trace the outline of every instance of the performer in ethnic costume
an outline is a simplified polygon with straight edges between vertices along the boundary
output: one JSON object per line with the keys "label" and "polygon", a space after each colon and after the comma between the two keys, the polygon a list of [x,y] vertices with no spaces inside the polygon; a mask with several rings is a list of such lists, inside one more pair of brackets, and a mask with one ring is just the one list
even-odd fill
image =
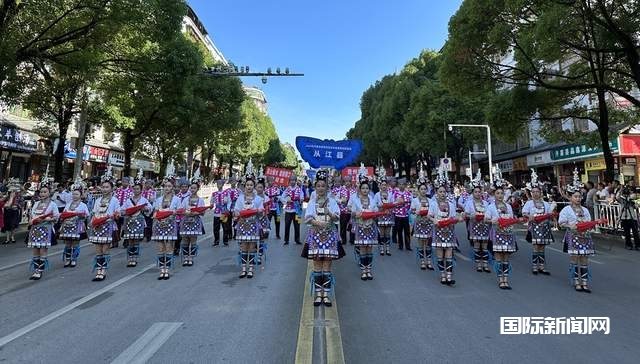
{"label": "performer in ethnic costume", "polygon": [[440,168],[438,172],[438,177],[435,182],[437,189],[435,198],[431,202],[429,209],[428,215],[434,224],[432,246],[436,253],[437,265],[441,278],[441,284],[446,285],[454,285],[453,273],[454,261],[453,252],[457,245],[457,239],[455,233],[455,225],[440,226],[438,222],[449,219],[456,219],[456,208],[455,203],[449,200],[447,196],[447,190],[449,182],[446,172]]}
{"label": "performer in ethnic costume", "polygon": [[315,194],[310,200],[305,215],[305,221],[309,228],[305,245],[302,252],[302,256],[313,260],[313,271],[310,278],[312,282],[315,296],[314,306],[324,305],[330,307],[332,303],[329,297],[333,290],[335,279],[332,273],[331,265],[333,260],[341,258],[345,255],[339,237],[337,224],[340,217],[340,209],[337,203],[328,193],[328,188],[327,184],[328,172],[324,170],[318,170],[314,184]]}
{"label": "performer in ethnic costume", "polygon": [[32,280],[40,280],[44,271],[48,266],[47,252],[51,244],[54,231],[53,230],[53,223],[58,220],[59,212],[56,204],[51,201],[49,187],[41,186],[39,194],[40,200],[35,203],[30,212],[30,226],[28,238],[28,247],[33,249],[33,257],[30,265],[33,272],[30,278]]}
{"label": "performer in ethnic costume", "polygon": [[468,219],[468,234],[474,250],[474,260],[477,272],[491,272],[488,262],[489,262],[489,226],[485,221],[485,214],[489,203],[482,199],[483,188],[486,184],[482,180],[481,172],[479,168],[476,178],[471,181],[472,191],[472,198],[468,199],[464,209],[465,214]]}
{"label": "performer in ethnic costume", "polygon": [[[174,186],[170,179],[165,179],[162,196],[157,197],[154,206],[154,214],[151,240],[158,242],[157,259],[160,274],[157,280],[168,280],[170,276],[169,272],[173,265],[174,255],[174,245],[178,238],[178,226],[176,220],[176,210],[180,208],[181,204],[180,199],[175,195]],[[167,213],[167,217],[162,215]]]}
{"label": "performer in ethnic costume", "polygon": [[275,229],[277,239],[280,239],[280,226],[281,206],[279,202],[279,198],[282,192],[281,188],[275,185],[275,179],[271,176],[267,177],[268,186],[265,191],[266,195],[268,196],[270,201],[269,206],[268,215],[269,223],[273,217]]}
{"label": "performer in ethnic costume", "polygon": [[198,254],[199,247],[197,243],[198,236],[203,234],[203,229],[202,216],[205,212],[199,212],[191,211],[192,208],[204,206],[204,200],[197,195],[199,187],[196,181],[192,181],[189,187],[189,196],[185,199],[182,202],[181,208],[185,210],[184,215],[180,223],[180,234],[182,238],[181,246],[182,260],[182,266],[192,266],[194,257]]}
{"label": "performer in ethnic costume", "polygon": [[262,225],[260,215],[264,214],[264,202],[256,193],[254,188],[255,184],[253,172],[250,168],[247,168],[247,175],[245,178],[245,188],[244,193],[239,196],[234,207],[234,214],[237,218],[236,226],[236,239],[239,243],[240,249],[241,272],[238,278],[253,278],[254,266],[257,260],[257,245],[261,237]]}
{"label": "performer in ethnic costume", "polygon": [[494,178],[495,190],[495,203],[488,206],[485,217],[486,221],[492,223],[491,234],[492,245],[494,256],[494,266],[497,276],[499,288],[510,290],[509,277],[511,270],[510,255],[517,251],[517,243],[515,234],[511,225],[502,227],[498,223],[499,219],[511,219],[515,218],[511,205],[504,202],[504,181],[498,178]]}
{"label": "performer in ethnic costume", "polygon": [[570,195],[570,205],[563,208],[559,215],[558,222],[560,226],[567,229],[563,241],[563,251],[568,253],[570,257],[570,271],[572,274],[572,282],[576,291],[591,293],[589,286],[590,273],[589,264],[589,256],[595,254],[595,248],[593,240],[588,230],[582,231],[578,229],[578,224],[581,223],[591,221],[590,213],[586,207],[581,206],[581,201],[582,197],[581,190],[583,186],[579,179],[577,168],[574,172],[574,177],[573,182],[566,187],[567,191]]}
{"label": "performer in ethnic costume", "polygon": [[83,190],[86,186],[79,177],[71,187],[71,201],[65,207],[63,212],[78,214],[61,220],[61,225],[59,233],[59,238],[65,242],[65,247],[63,251],[63,255],[64,267],[76,267],[78,257],[80,253],[79,241],[86,237],[86,221],[90,215],[87,205],[81,200]]}
{"label": "performer in ethnic costume", "polygon": [[421,169],[421,172],[418,181],[418,190],[417,197],[413,198],[411,205],[411,211],[415,218],[413,226],[413,235],[417,240],[417,254],[421,270],[434,270],[432,263],[432,253],[433,225],[428,216],[430,205],[430,200],[428,196],[428,182]]}
{"label": "performer in ethnic costume", "polygon": [[[353,193],[351,185],[351,180],[348,178],[342,179],[340,177],[336,178],[338,187],[332,192],[337,201],[341,210],[340,221],[340,238],[342,243],[346,245],[349,242],[353,243],[355,236],[347,241],[347,233],[351,224],[351,213],[348,207],[349,202]],[[339,185],[341,181],[343,185]]]}
{"label": "performer in ethnic costume", "polygon": [[[152,205],[146,198],[142,196],[142,192],[144,182],[141,175],[139,174],[132,188],[133,193],[131,197],[127,198],[124,202],[121,209],[121,215],[123,215],[122,233],[122,237],[125,241],[128,256],[127,261],[127,267],[136,267],[141,251],[140,243],[144,238],[147,225],[146,221],[145,214],[150,214],[153,209]],[[127,215],[127,209],[132,209],[139,206],[141,209]]]}
{"label": "performer in ethnic costume", "polygon": [[[152,206],[155,202],[156,196],[156,191],[154,188],[154,184],[152,180],[146,180],[144,178],[142,169],[140,169],[138,173],[139,179],[140,179],[145,180],[143,189],[142,196],[147,199],[147,200]],[[147,241],[151,241],[151,234],[153,221],[151,217],[151,213],[144,213],[146,226],[145,231],[145,237]]]}
{"label": "performer in ethnic costume", "polygon": [[[532,244],[532,272],[535,276],[539,273],[545,275],[551,274],[545,268],[546,261],[545,252],[545,247],[554,241],[551,228],[550,215],[552,212],[550,204],[542,199],[542,190],[536,172],[532,168],[531,181],[526,184],[531,193],[532,199],[526,202],[522,210],[523,216],[529,219],[527,236],[526,240]],[[548,215],[550,217],[541,221],[536,221],[536,216]]]}
{"label": "performer in ethnic costume", "polygon": [[[115,190],[114,195],[117,200],[119,204],[119,209],[122,210],[126,201],[133,195],[133,190],[131,186],[132,180],[128,177],[123,177],[121,181],[121,186]],[[118,247],[119,242],[122,237],[120,233],[124,230],[122,228],[124,221],[124,216],[120,216],[120,217],[116,219],[117,228],[117,232],[111,247]],[[124,246],[128,248],[128,242],[125,241]]]}
{"label": "performer in ethnic costume", "polygon": [[289,180],[289,186],[285,189],[280,197],[280,201],[284,202],[285,222],[284,245],[289,245],[290,229],[292,222],[294,226],[294,240],[297,244],[301,244],[300,237],[300,221],[302,213],[302,202],[304,199],[304,194],[302,189],[297,184],[297,177],[293,174]]}
{"label": "performer in ethnic costume", "polygon": [[266,241],[269,237],[270,229],[270,218],[269,216],[271,201],[268,195],[265,194],[265,180],[263,174],[262,168],[261,167],[259,175],[257,179],[255,188],[257,196],[261,198],[263,201],[265,213],[263,216],[260,216],[261,228],[261,238],[258,245],[258,254],[257,263],[262,265],[262,260],[267,249],[267,245]]}
{"label": "performer in ethnic costume", "polygon": [[[176,194],[180,201],[180,206],[182,206],[185,201],[191,196],[190,189],[189,190],[190,182],[185,178],[180,178],[177,183],[178,187],[178,190]],[[182,243],[182,236],[178,228],[178,238],[174,244],[174,256],[178,257],[180,255]],[[183,216],[182,214],[176,214],[176,222],[179,228],[181,223]]]}
{"label": "performer in ethnic costume", "polygon": [[389,189],[385,168],[381,166],[377,170],[378,184],[380,191],[375,194],[374,203],[378,210],[383,210],[388,213],[378,218],[377,221],[380,237],[379,248],[379,252],[381,256],[386,255],[391,256],[390,248],[391,232],[395,222],[395,217],[393,212],[393,208],[386,208],[382,206],[385,204],[392,204],[396,201],[393,194]]}
{"label": "performer in ethnic costume", "polygon": [[375,203],[370,193],[369,180],[366,174],[366,169],[359,171],[359,186],[357,195],[352,195],[349,205],[351,212],[354,226],[355,238],[354,242],[361,272],[361,280],[373,280],[372,272],[373,264],[373,247],[378,244],[378,230],[377,225],[374,219],[364,219],[362,213],[378,211]]}
{"label": "performer in ethnic costume", "polygon": [[218,246],[220,243],[220,229],[222,226],[223,232],[223,239],[227,238],[227,240],[223,240],[223,244],[227,246],[229,245],[228,240],[228,234],[225,229],[225,224],[228,218],[230,220],[230,209],[231,203],[229,198],[223,190],[225,180],[221,179],[216,181],[217,190],[213,192],[210,201],[214,208],[213,229],[214,241],[213,246]]}
{"label": "performer in ethnic costume", "polygon": [[[96,255],[94,259],[94,268],[96,275],[93,281],[103,281],[106,277],[106,272],[109,267],[110,257],[109,250],[114,240],[115,232],[117,228],[116,221],[119,215],[119,203],[113,194],[113,187],[111,170],[111,166],[109,166],[105,175],[103,176],[101,185],[102,197],[95,202],[93,212],[93,219],[89,229],[89,242],[95,244],[96,250]],[[104,221],[94,223],[95,219],[100,219]]]}

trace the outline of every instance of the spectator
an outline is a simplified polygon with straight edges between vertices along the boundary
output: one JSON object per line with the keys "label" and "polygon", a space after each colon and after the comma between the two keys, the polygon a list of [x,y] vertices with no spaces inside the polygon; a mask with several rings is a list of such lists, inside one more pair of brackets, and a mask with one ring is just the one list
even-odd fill
{"label": "spectator", "polygon": [[14,234],[19,225],[21,219],[24,202],[21,191],[21,184],[16,178],[7,183],[8,194],[3,199],[4,203],[3,210],[3,223],[2,232],[6,232],[7,234],[4,244],[12,243],[16,242]]}
{"label": "spectator", "polygon": [[592,181],[588,181],[586,185],[587,191],[584,203],[583,204],[589,211],[592,217],[593,215],[594,217],[594,210],[595,196],[597,192]]}
{"label": "spectator", "polygon": [[604,183],[600,182],[599,184],[598,182],[598,190],[596,193],[597,200],[602,201],[602,200],[606,200],[610,195],[607,188],[605,187]]}

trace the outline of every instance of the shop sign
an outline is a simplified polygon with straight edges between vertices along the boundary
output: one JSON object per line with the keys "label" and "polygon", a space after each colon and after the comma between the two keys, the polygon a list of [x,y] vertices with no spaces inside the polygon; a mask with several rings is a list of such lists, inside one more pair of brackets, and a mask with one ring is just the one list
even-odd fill
{"label": "shop sign", "polygon": [[620,155],[640,155],[640,135],[620,135],[621,150]]}
{"label": "shop sign", "polygon": [[600,158],[596,159],[588,160],[584,162],[586,172],[587,171],[602,170],[606,169],[606,164],[604,158]]}
{"label": "shop sign", "polygon": [[108,161],[109,152],[108,150],[97,147],[89,146],[89,156],[88,160],[90,161],[107,163]]}
{"label": "shop sign", "polygon": [[[593,155],[596,155],[602,153],[602,148],[598,147],[588,147],[584,144],[580,145],[577,145],[567,145],[553,149],[551,152],[551,160],[562,160],[571,159]],[[608,142],[612,153],[618,153],[618,140],[616,139]]]}
{"label": "shop sign", "polygon": [[37,143],[38,137],[34,134],[17,129],[7,125],[0,125],[0,148],[24,152],[35,152],[37,149]]}
{"label": "shop sign", "polygon": [[532,167],[534,166],[551,163],[552,162],[551,157],[551,155],[549,151],[544,151],[546,152],[542,152],[533,154],[527,156],[527,169],[530,165]]}
{"label": "shop sign", "polygon": [[513,171],[527,171],[528,169],[527,158],[525,157],[520,157],[513,160]]}
{"label": "shop sign", "polygon": [[119,152],[111,151],[109,152],[108,163],[110,164],[117,167],[124,167],[124,154]]}
{"label": "shop sign", "polygon": [[624,158],[624,164],[631,165],[636,165],[637,163],[636,158]]}
{"label": "shop sign", "polygon": [[513,167],[513,160],[508,160],[506,161],[498,162],[498,166],[503,173],[505,173],[512,172],[514,168]]}
{"label": "shop sign", "polygon": [[137,174],[137,170],[141,168],[145,171],[155,171],[156,167],[156,163],[151,161],[146,160],[134,159],[132,163],[132,168],[136,170]]}

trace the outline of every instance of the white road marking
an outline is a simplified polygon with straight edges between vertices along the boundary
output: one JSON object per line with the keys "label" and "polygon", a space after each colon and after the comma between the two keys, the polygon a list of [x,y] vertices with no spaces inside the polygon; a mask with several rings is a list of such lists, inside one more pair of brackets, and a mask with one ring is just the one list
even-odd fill
{"label": "white road marking", "polygon": [[0,347],[1,347],[14,340],[57,318],[100,295],[109,291],[121,285],[134,278],[155,267],[155,263],[147,266],[137,272],[124,277],[117,281],[80,299],[52,313],[1,338],[0,339]]}
{"label": "white road marking", "polygon": [[183,323],[181,322],[161,322],[157,323],[154,323],[146,332],[117,357],[112,362],[112,364],[144,364],[152,357]]}
{"label": "white road marking", "polygon": [[456,257],[466,261],[469,262],[471,261],[471,259],[463,254],[461,253],[456,252],[455,255]]}
{"label": "white road marking", "polygon": [[[561,250],[554,248],[550,247],[547,247],[547,249],[563,254],[568,254]],[[592,262],[596,264],[606,264],[602,262],[594,259],[589,258],[589,260],[590,264]]]}

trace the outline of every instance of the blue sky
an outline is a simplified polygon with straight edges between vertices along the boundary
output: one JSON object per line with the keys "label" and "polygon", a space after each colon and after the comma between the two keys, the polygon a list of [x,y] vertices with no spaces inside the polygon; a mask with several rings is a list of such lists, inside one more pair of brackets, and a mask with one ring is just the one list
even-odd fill
{"label": "blue sky", "polygon": [[251,71],[266,71],[267,67],[289,67],[292,72],[306,73],[304,77],[270,78],[264,86],[258,78],[242,78],[244,84],[258,86],[266,93],[269,112],[282,142],[294,143],[296,136],[302,135],[325,139],[343,139],[347,131],[360,117],[359,103],[363,92],[377,80],[400,69],[424,48],[440,49],[446,40],[448,20],[460,6],[461,0],[342,0],[307,1],[275,0],[214,1],[208,0],[188,0],[219,50],[238,66],[250,66]]}

